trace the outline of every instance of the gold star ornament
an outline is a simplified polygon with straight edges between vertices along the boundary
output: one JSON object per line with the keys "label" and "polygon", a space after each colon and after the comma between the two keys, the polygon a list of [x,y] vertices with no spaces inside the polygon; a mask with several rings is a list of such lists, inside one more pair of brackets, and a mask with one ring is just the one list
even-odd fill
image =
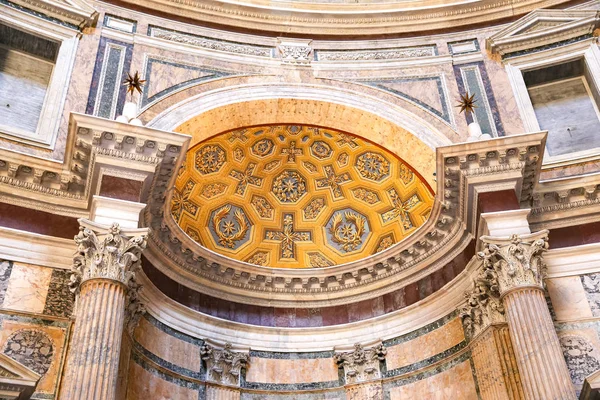
{"label": "gold star ornament", "polygon": [[142,92],[142,87],[143,87],[146,80],[142,80],[137,70],[133,76],[129,73],[128,72],[128,76],[123,83],[124,86],[127,86],[127,94],[129,94],[133,95],[134,91],[138,91],[139,94],[143,93]]}
{"label": "gold star ornament", "polygon": [[471,97],[467,91],[465,94],[461,95],[458,105],[456,106],[460,108],[459,114],[463,112],[468,113],[474,113],[474,109],[478,107],[474,105],[476,101],[475,98],[474,100],[475,94],[471,95]]}

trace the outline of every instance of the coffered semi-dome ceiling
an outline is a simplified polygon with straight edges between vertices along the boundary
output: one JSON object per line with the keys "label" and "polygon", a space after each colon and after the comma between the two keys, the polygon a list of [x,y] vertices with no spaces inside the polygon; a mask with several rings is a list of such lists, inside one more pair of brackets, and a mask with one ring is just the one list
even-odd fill
{"label": "coffered semi-dome ceiling", "polygon": [[428,219],[433,203],[433,196],[430,188],[412,168],[390,152],[370,142],[346,133],[310,126],[281,125],[244,128],[218,135],[191,148],[177,178],[170,206],[171,215],[185,233],[202,246],[229,257],[257,265],[284,268],[319,268],[355,261],[384,250],[411,234]]}

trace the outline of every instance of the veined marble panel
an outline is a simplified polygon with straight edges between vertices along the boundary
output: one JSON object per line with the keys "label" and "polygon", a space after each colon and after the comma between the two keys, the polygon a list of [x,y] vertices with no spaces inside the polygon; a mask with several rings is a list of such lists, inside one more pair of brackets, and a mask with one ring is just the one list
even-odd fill
{"label": "veined marble panel", "polygon": [[470,362],[466,360],[455,366],[437,374],[404,385],[391,388],[389,392],[389,400],[417,399],[438,400],[458,399],[463,400],[478,400],[479,398],[471,367]]}
{"label": "veined marble panel", "polygon": [[143,367],[136,362],[131,362],[129,370],[128,381],[127,400],[140,400],[144,399],[161,400],[170,400],[174,399],[181,400],[200,400],[205,398],[204,396],[200,397],[200,391],[197,385],[182,382],[171,379],[167,381],[166,377],[152,372],[156,372]]}
{"label": "veined marble panel", "polygon": [[2,327],[0,331],[0,347],[1,351],[42,375],[33,398],[40,399],[50,399],[54,398],[62,369],[66,334],[68,323],[62,322],[55,322],[18,316],[1,315]]}
{"label": "veined marble panel", "polygon": [[387,347],[386,365],[388,371],[407,366],[429,358],[460,344],[464,341],[464,332],[460,318],[455,318],[447,323],[429,332],[410,340],[399,343],[399,344]]}
{"label": "veined marble panel", "polygon": [[356,81],[388,92],[400,97],[414,104],[420,108],[439,118],[453,127],[454,121],[449,100],[448,91],[443,74],[440,75],[414,76],[409,76],[394,78],[385,78]]}
{"label": "veined marble panel", "polygon": [[199,373],[201,369],[200,346],[187,342],[169,334],[160,329],[145,318],[141,318],[138,327],[135,332],[135,339],[140,345],[151,353],[164,360],[176,366],[195,372]]}
{"label": "veined marble panel", "polygon": [[338,368],[332,358],[314,358],[282,359],[251,357],[249,367],[246,374],[246,381],[260,383],[293,384],[316,382],[338,381]]}
{"label": "veined marble panel", "polygon": [[18,263],[14,263],[8,284],[8,286],[2,306],[3,308],[34,313],[42,313],[44,308],[52,274],[52,269],[48,268],[25,264]]}
{"label": "veined marble panel", "polygon": [[141,97],[141,108],[145,107],[149,104],[166,96],[176,90],[212,79],[233,75],[232,73],[182,62],[175,62],[159,56],[147,55],[144,68],[145,70],[144,76],[147,81]]}
{"label": "veined marble panel", "polygon": [[555,278],[545,280],[552,304],[557,320],[569,320],[592,317],[593,315],[582,283],[582,279],[578,276],[571,276],[567,277]]}

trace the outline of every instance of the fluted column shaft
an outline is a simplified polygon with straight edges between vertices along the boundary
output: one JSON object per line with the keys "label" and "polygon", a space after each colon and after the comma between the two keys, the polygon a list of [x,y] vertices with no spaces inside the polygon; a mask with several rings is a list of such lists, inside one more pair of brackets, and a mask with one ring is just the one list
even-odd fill
{"label": "fluted column shaft", "polygon": [[475,339],[471,345],[472,357],[477,376],[478,384],[482,400],[519,400],[524,399],[523,391],[508,328],[506,324],[490,326]]}
{"label": "fluted column shaft", "polygon": [[567,367],[543,292],[540,288],[528,288],[511,291],[504,298],[507,319],[514,346],[516,358],[522,379],[526,399],[564,400],[576,398]]}
{"label": "fluted column shaft", "polygon": [[74,329],[67,362],[61,399],[70,400],[115,400],[122,338],[126,324],[129,333],[131,333],[139,317],[145,310],[140,301],[139,294],[141,287],[136,281],[135,274],[138,269],[141,253],[146,245],[147,229],[131,229],[123,232],[116,222],[110,227],[82,219],[80,219],[80,232],[74,239],[79,247],[74,257],[70,282],[70,289],[77,294]]}
{"label": "fluted column shaft", "polygon": [[116,395],[116,387],[125,312],[126,287],[123,283],[108,279],[94,279],[86,281],[81,285],[74,330],[67,367],[66,384],[63,398],[73,400],[114,400]]}

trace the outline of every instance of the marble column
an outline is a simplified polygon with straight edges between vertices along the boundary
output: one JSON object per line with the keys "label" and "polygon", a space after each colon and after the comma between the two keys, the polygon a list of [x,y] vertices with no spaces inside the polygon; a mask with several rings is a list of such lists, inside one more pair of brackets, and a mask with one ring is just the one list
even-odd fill
{"label": "marble column", "polygon": [[77,293],[77,298],[74,327],[64,379],[65,383],[61,399],[76,400],[115,400],[122,337],[125,325],[132,330],[143,309],[139,302],[138,294],[140,287],[135,281],[135,272],[139,267],[140,255],[146,244],[147,229],[129,229],[125,231],[116,223],[109,227],[80,218],[80,232],[75,238],[78,248],[72,269],[71,282],[71,289]]}
{"label": "marble column", "polygon": [[483,250],[477,254],[483,261],[483,271],[497,287],[498,292],[502,300],[523,388],[525,399],[564,400],[575,399],[575,393],[544,295],[543,282],[545,266],[543,262],[542,253],[548,248],[547,239],[547,230],[532,234],[512,235],[508,237],[483,236],[481,239],[484,245]]}

